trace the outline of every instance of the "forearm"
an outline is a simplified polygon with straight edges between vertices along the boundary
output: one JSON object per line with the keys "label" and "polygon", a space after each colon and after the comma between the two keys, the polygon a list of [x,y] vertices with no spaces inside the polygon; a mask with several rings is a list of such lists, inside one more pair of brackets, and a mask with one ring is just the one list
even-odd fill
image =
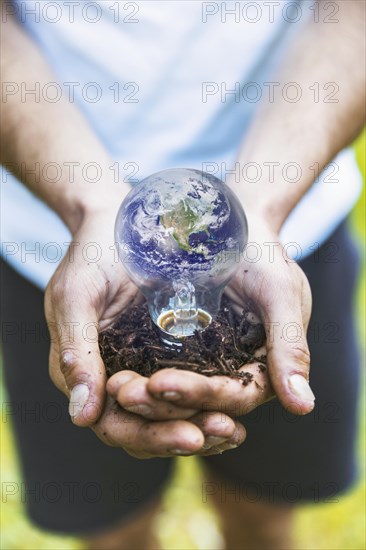
{"label": "forearm", "polygon": [[[293,103],[285,100],[280,92],[276,94],[274,102],[264,102],[242,146],[238,160],[241,168],[255,162],[259,167],[260,179],[256,181],[231,182],[248,212],[266,218],[275,231],[279,230],[289,213],[312,184],[318,170],[322,170],[342,148],[351,143],[363,126],[365,102],[364,62],[365,48],[364,36],[365,4],[356,0],[347,2],[339,2],[338,23],[329,24],[309,22],[297,38],[286,58],[283,66],[272,80],[279,83],[278,90],[282,90],[286,83],[295,82],[302,93],[301,100]],[[310,87],[319,82],[319,91],[330,82],[337,84],[339,88],[335,98],[337,102],[325,102],[321,96],[317,103]],[[292,182],[284,176],[284,169],[288,163],[294,163],[296,172],[291,174],[297,181]]]}
{"label": "forearm", "polygon": [[[104,148],[75,105],[64,99],[53,103],[29,94],[22,100],[20,92],[2,97],[1,154],[1,163],[12,172],[32,191],[56,211],[73,232],[75,231],[87,211],[97,211],[114,203],[118,205],[123,195],[127,191],[126,187],[114,182],[109,168],[112,162]],[[2,24],[2,53],[1,72],[3,84],[12,83],[17,89],[21,89],[21,83],[26,83],[28,89],[33,89],[38,82],[42,90],[42,86],[56,80],[40,52],[32,40],[15,21],[10,20]],[[88,173],[86,178],[82,168],[92,162],[99,166],[98,172]],[[44,169],[54,163],[53,173],[52,168]],[[32,172],[37,165],[36,173]]]}

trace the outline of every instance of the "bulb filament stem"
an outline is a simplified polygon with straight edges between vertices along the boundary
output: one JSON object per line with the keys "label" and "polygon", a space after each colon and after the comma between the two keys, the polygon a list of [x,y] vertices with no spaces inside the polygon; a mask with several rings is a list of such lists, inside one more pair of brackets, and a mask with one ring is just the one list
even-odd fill
{"label": "bulb filament stem", "polygon": [[173,282],[173,287],[175,294],[173,301],[174,325],[174,333],[181,336],[191,334],[199,328],[198,319],[198,311],[196,303],[195,288],[193,284],[188,281],[179,280]]}

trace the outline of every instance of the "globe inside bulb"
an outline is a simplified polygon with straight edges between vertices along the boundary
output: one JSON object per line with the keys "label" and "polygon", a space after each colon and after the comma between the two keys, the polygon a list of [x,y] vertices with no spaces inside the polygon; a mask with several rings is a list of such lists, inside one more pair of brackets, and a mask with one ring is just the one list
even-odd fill
{"label": "globe inside bulb", "polygon": [[165,341],[171,343],[177,342],[199,330],[204,330],[215,317],[219,309],[223,290],[240,265],[248,234],[246,217],[240,202],[231,190],[220,180],[214,176],[194,169],[168,169],[149,176],[131,190],[122,203],[117,216],[115,228],[115,239],[119,257],[132,281],[140,288],[146,298],[151,318],[159,328]]}

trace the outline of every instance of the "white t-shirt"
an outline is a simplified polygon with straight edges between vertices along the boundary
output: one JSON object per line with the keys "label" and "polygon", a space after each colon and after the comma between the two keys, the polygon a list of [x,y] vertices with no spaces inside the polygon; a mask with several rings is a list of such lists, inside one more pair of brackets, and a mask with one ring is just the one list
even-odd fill
{"label": "white t-shirt", "polygon": [[[266,94],[285,94],[288,101],[296,100],[299,94],[316,94],[318,90],[300,90],[290,84],[284,89],[272,84],[271,74],[286,51],[289,35],[301,31],[304,21],[317,15],[309,9],[313,2],[245,2],[155,1],[121,2],[102,0],[97,2],[67,1],[40,2],[15,0],[16,15],[40,46],[58,78],[59,86],[54,83],[35,91],[48,101],[55,101],[61,94],[78,105],[113,159],[110,175],[134,184],[150,174],[166,168],[183,167],[207,170],[225,180],[228,171],[234,168],[239,147],[262,97]],[[71,236],[56,214],[34,196],[8,172],[2,169],[2,255],[17,270],[40,287],[44,288],[65,252]],[[284,243],[297,243],[290,251],[299,260],[325,240],[348,213],[358,198],[362,183],[352,149],[340,153],[318,179],[286,221],[281,236]],[[286,174],[290,185],[296,185],[297,168],[290,166],[272,168]],[[92,166],[85,166],[85,173],[90,180],[99,176]],[[253,167],[243,167],[250,182],[256,177]],[[50,164],[48,178],[58,177]],[[25,83],[19,94],[27,91]],[[60,169],[71,171],[69,165]],[[66,159],[72,163],[78,159]]]}

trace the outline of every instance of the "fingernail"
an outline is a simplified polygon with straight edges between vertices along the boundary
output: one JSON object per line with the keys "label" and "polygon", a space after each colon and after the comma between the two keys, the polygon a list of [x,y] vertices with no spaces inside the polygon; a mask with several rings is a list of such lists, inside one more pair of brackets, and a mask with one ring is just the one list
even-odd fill
{"label": "fingernail", "polygon": [[178,392],[172,391],[166,391],[161,393],[161,397],[168,400],[173,401],[177,400],[181,398],[181,396]]}
{"label": "fingernail", "polygon": [[307,401],[315,402],[315,397],[309,385],[304,376],[298,374],[294,374],[289,379],[289,386],[292,391],[297,397]]}
{"label": "fingernail", "polygon": [[214,436],[208,436],[205,440],[203,447],[204,450],[210,449],[211,447],[220,445],[226,441],[227,441],[227,438],[220,437]]}
{"label": "fingernail", "polygon": [[77,384],[72,390],[71,392],[69,406],[69,415],[73,418],[79,415],[82,411],[88,400],[89,396],[89,387],[85,384]]}
{"label": "fingernail", "polygon": [[137,414],[144,416],[150,416],[152,413],[152,409],[150,406],[143,404],[136,404],[123,407],[126,410],[132,413]]}
{"label": "fingernail", "polygon": [[179,449],[172,449],[170,452],[175,455],[182,456],[188,456],[192,454],[192,452],[187,450]]}

